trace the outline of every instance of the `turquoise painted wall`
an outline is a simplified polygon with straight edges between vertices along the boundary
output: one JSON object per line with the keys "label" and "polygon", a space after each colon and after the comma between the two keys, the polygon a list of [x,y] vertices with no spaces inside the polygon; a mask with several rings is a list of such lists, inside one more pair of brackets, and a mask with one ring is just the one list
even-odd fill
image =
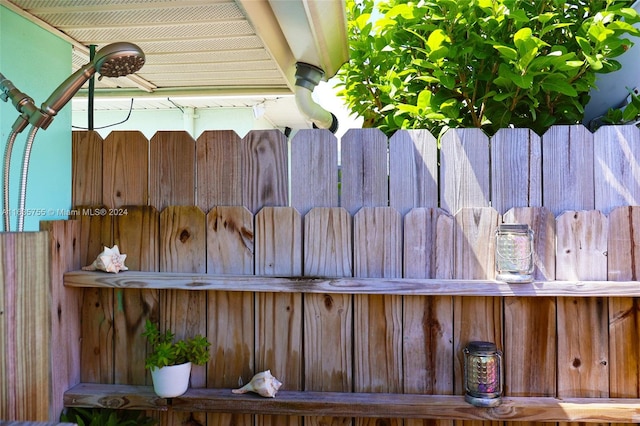
{"label": "turquoise painted wall", "polygon": [[[4,7],[0,5],[0,72],[20,90],[32,98],[37,106],[41,105],[58,86],[64,80],[72,73],[72,47],[68,42],[48,32]],[[48,129],[38,131],[33,145],[29,169],[26,204],[25,231],[38,231],[40,220],[63,219],[71,206],[71,107],[69,103],[58,114]],[[24,146],[30,129],[28,126],[17,138],[12,156],[11,197],[9,211],[12,222],[12,230],[15,230],[18,204],[18,191]],[[0,151],[4,155],[6,143],[12,126],[19,114],[11,103],[0,101]],[[0,195],[0,206],[3,199]]]}

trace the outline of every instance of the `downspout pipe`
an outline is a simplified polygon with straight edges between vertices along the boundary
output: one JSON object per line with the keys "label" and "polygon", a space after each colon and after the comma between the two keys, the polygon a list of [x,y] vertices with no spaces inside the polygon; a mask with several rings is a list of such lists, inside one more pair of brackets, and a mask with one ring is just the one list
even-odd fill
{"label": "downspout pipe", "polygon": [[324,75],[324,71],[316,66],[301,62],[297,62],[296,67],[295,98],[298,108],[306,118],[312,122],[315,128],[327,129],[333,133],[337,132],[338,126],[338,119],[334,114],[328,111],[312,99],[312,92],[319,83]]}

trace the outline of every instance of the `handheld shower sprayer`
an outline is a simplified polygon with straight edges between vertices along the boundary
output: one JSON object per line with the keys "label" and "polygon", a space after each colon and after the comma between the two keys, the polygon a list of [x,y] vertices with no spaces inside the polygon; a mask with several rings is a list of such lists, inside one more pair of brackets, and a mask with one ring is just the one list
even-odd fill
{"label": "handheld shower sprayer", "polygon": [[32,99],[17,89],[10,81],[0,74],[0,98],[6,102],[9,98],[21,115],[11,128],[19,133],[29,124],[45,129],[49,126],[55,116],[90,78],[98,71],[100,76],[115,77],[125,76],[138,71],[145,63],[145,54],[136,44],[124,42],[117,42],[106,46],[98,51],[92,61],[84,65],[58,86],[38,110]]}
{"label": "handheld shower sprayer", "polygon": [[129,75],[139,70],[145,64],[145,56],[141,48],[132,43],[124,42],[116,42],[108,45],[99,50],[91,61],[80,68],[57,87],[45,102],[38,109],[31,98],[16,88],[10,80],[0,73],[0,100],[5,101],[10,100],[20,114],[13,126],[7,142],[4,157],[3,190],[3,222],[5,231],[9,231],[9,182],[11,155],[12,148],[17,135],[25,129],[29,123],[33,126],[28,138],[24,152],[19,200],[18,217],[18,232],[23,230],[25,206],[27,176],[30,153],[37,129],[47,129],[57,114],[89,79],[97,72],[103,77],[117,77]]}

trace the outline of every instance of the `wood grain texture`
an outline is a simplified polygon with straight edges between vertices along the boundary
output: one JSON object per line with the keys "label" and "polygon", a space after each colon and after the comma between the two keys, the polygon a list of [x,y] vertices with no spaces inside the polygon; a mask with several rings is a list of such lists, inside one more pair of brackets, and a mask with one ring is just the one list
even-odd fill
{"label": "wood grain texture", "polygon": [[[556,396],[556,356],[558,345],[556,338],[557,329],[556,320],[556,300],[553,296],[542,298],[505,298],[504,303],[504,338],[505,370],[505,394],[511,396]],[[555,278],[555,244],[556,240],[555,219],[548,209],[541,207],[520,207],[511,209],[503,215],[503,223],[512,223],[527,224],[533,232],[534,240],[533,246],[535,261],[534,279],[545,279],[550,280]]]}
{"label": "wood grain texture", "polygon": [[542,137],[543,162],[542,166],[543,174],[544,190],[543,205],[551,210],[553,214],[557,216],[566,210],[594,210],[594,180],[593,135],[584,127],[580,125],[558,125],[550,128]]}
{"label": "wood grain texture", "polygon": [[257,276],[222,275],[177,273],[156,273],[129,271],[121,272],[115,275],[83,271],[73,271],[64,275],[65,286],[90,288],[147,289],[182,289],[196,291],[203,291],[207,290],[288,293],[310,293],[418,295],[475,296],[534,297],[640,297],[640,288],[635,281],[614,282],[610,281],[540,281],[515,285],[492,280],[448,279],[360,278],[334,278],[286,276],[271,277]]}
{"label": "wood grain texture", "polygon": [[601,126],[594,135],[594,178],[596,183],[595,188],[595,204],[594,208],[600,210],[604,214],[608,214],[617,206],[640,205],[640,172],[638,166],[640,162],[640,130],[634,125]]}
{"label": "wood grain texture", "polygon": [[0,297],[3,303],[0,307],[2,313],[0,322],[2,326],[0,346],[2,353],[0,372],[0,390],[2,398],[0,404],[0,416],[9,419],[45,421],[49,419],[51,405],[50,394],[52,387],[50,354],[52,349],[51,316],[50,303],[51,299],[50,249],[48,232],[29,232],[25,233],[0,233]]}
{"label": "wood grain texture", "polygon": [[349,129],[341,139],[341,205],[353,216],[362,207],[388,206],[387,157],[387,138],[379,129]]}
{"label": "wood grain texture", "polygon": [[[353,308],[353,296],[346,294],[325,294],[304,294],[304,389],[316,391],[337,391],[350,392],[353,387]],[[344,208],[315,207],[306,214],[304,222],[304,276],[352,276],[353,272],[351,259],[352,249],[352,218]],[[351,417],[305,417],[305,425],[351,425]]]}
{"label": "wood grain texture", "polygon": [[103,175],[102,171],[103,165],[103,139],[96,131],[72,131],[72,206],[87,205],[99,205],[103,203]]}
{"label": "wood grain texture", "polygon": [[[394,295],[355,295],[354,300],[354,392],[403,392],[402,348],[402,298]],[[402,220],[398,211],[389,207],[363,207],[354,217],[354,277],[400,277],[402,273]],[[362,425],[376,424],[369,419],[357,418],[355,424]],[[387,419],[388,424],[397,425],[403,424],[401,419]]]}
{"label": "wood grain texture", "polygon": [[195,205],[195,180],[196,176],[195,141],[186,131],[159,131],[151,138],[149,146],[149,204],[155,207],[160,211],[171,205]]}
{"label": "wood grain texture", "polygon": [[[543,422],[574,421],[594,423],[609,422],[629,423],[636,422],[640,404],[637,399],[577,398],[558,399],[547,397],[506,397],[500,406],[488,409],[475,407],[465,402],[462,396],[398,394],[281,391],[276,398],[262,398],[251,394],[231,395],[231,389],[192,389],[182,396],[172,399],[172,407],[186,411],[196,409],[214,412],[335,415],[352,416],[368,416],[374,419],[390,415],[404,416],[410,418],[438,419],[478,421],[511,422],[520,420]],[[167,409],[165,400],[154,395],[150,387],[135,386],[89,384],[83,383],[65,393],[65,404],[69,406],[91,406],[106,407]]]}
{"label": "wood grain texture", "polygon": [[[157,290],[140,290],[128,291],[116,290],[114,296],[114,382],[122,384],[150,384],[150,375],[145,371],[144,362],[146,351],[144,340],[141,336],[146,319],[159,322],[159,295]],[[159,268],[159,212],[151,206],[127,206],[127,215],[116,217],[114,224],[114,241],[119,247],[121,253],[127,254],[126,263],[130,270],[158,272]]]}
{"label": "wood grain texture", "polygon": [[[113,301],[114,293],[113,289],[87,289],[82,289],[81,310],[82,343],[80,355],[81,369],[81,380],[85,382],[113,383]],[[74,218],[79,224],[79,230],[76,242],[81,266],[90,265],[104,248],[113,246],[113,216],[105,215],[80,215]],[[103,208],[103,206],[77,206],[80,211],[86,210],[91,211]]]}
{"label": "wood grain texture", "polygon": [[195,206],[169,206],[160,213],[160,248],[159,252],[160,272],[183,272],[206,273],[206,218],[204,212]]}
{"label": "wood grain texture", "polygon": [[[159,248],[160,272],[183,272],[206,273],[206,225],[205,215],[197,206],[168,206],[160,214]],[[191,338],[197,335],[207,336],[207,294],[203,292],[192,292],[181,290],[170,290],[161,294],[159,298],[160,314],[160,330],[170,329],[174,333],[177,339]],[[162,417],[162,424],[169,425],[181,425],[190,420],[206,423],[206,413],[184,413],[170,412]],[[201,388],[206,386],[207,376],[207,365],[192,365],[189,386],[193,388]]]}
{"label": "wood grain texture", "polygon": [[[609,347],[610,397],[629,397],[636,398],[640,397],[640,363],[638,354],[640,350],[640,308],[637,298],[609,298]],[[638,245],[640,241],[640,207],[619,207],[612,210],[609,216],[608,263],[608,279],[614,281],[628,279],[638,281],[637,273],[640,251]]]}
{"label": "wood grain texture", "polygon": [[[302,331],[303,307],[301,294],[282,294],[269,293],[255,295],[255,309],[256,323],[255,327],[256,355],[255,373],[269,369],[273,375],[283,383],[282,389],[301,390],[303,385],[303,340]],[[263,207],[256,216],[256,229],[255,272],[259,275],[280,275],[299,276],[302,272],[302,232],[300,214],[293,207]],[[302,417],[258,416],[255,423],[259,425],[302,425]],[[245,384],[251,377],[244,377]]]}
{"label": "wood grain texture", "polygon": [[[238,387],[240,377],[245,380],[253,374],[255,362],[254,328],[255,324],[254,295],[250,292],[226,291],[208,292],[207,310],[208,308],[207,335],[212,343],[212,356],[208,366],[207,377],[207,387]],[[254,272],[254,233],[253,216],[245,207],[227,207],[219,206],[211,209],[207,216],[207,274],[226,274],[245,275],[251,280]],[[207,416],[208,426],[252,426],[253,416],[246,414],[215,413]],[[232,290],[239,288],[235,286]]]}
{"label": "wood grain texture", "polygon": [[542,174],[541,165],[542,157],[540,137],[530,129],[499,129],[491,139],[491,205],[501,214],[514,207],[538,207],[542,205]]}
{"label": "wood grain texture", "polygon": [[490,198],[489,173],[489,138],[479,129],[450,129],[441,137],[440,203],[442,208],[455,215],[460,208],[475,207],[488,207]]}
{"label": "wood grain texture", "polygon": [[304,129],[297,132],[291,142],[291,206],[297,209],[303,217],[312,207],[338,207],[338,155],[337,140],[333,134],[327,130],[318,132],[314,130]]}
{"label": "wood grain texture", "polygon": [[264,206],[287,206],[289,198],[288,191],[287,138],[278,130],[255,130],[249,132],[242,140],[242,204],[255,214]]}
{"label": "wood grain texture", "polygon": [[[609,393],[609,371],[608,323],[609,319],[606,298],[563,298],[558,300],[558,329],[564,331],[563,338],[558,338],[558,386],[557,395],[563,397],[607,397]],[[596,279],[605,279],[607,275],[606,253],[607,251],[608,219],[598,211],[568,211],[557,218],[557,278],[561,279],[565,277]]]}
{"label": "wood grain texture", "polygon": [[[454,270],[454,278],[476,279],[493,278],[495,261],[495,232],[499,219],[499,215],[493,208],[463,208],[454,217],[454,257],[455,261]],[[496,344],[499,350],[503,350],[502,334],[503,328],[503,312],[502,299],[498,297],[454,297],[454,304],[454,369],[454,394],[464,394],[463,377],[463,350],[470,341],[480,340],[492,342]]]}
{"label": "wood grain texture", "polygon": [[81,328],[81,303],[83,289],[75,289],[65,288],[63,284],[63,274],[68,271],[77,269],[80,265],[79,247],[75,244],[79,228],[79,221],[49,221],[40,223],[40,230],[49,233],[49,251],[51,255],[51,297],[50,304],[51,326],[51,381],[51,397],[49,411],[49,419],[58,418],[63,408],[63,395],[66,390],[81,382],[81,362],[80,358],[82,333]]}
{"label": "wood grain texture", "polygon": [[[441,296],[404,296],[403,301],[403,393],[432,394],[453,394],[453,387],[452,373],[453,369],[453,305],[451,297]],[[453,271],[453,218],[441,209],[433,208],[413,208],[405,215],[404,220],[403,268],[405,278],[450,278]],[[404,426],[417,426],[424,424],[426,420],[405,419]],[[451,421],[441,420],[435,422],[439,426],[451,425]]]}
{"label": "wood grain texture", "polygon": [[438,163],[437,139],[426,130],[398,130],[389,140],[389,206],[395,208],[404,216],[412,207],[438,207]]}
{"label": "wood grain texture", "polygon": [[148,205],[148,177],[149,161],[148,156],[149,142],[140,131],[114,131],[109,134],[103,143],[103,188],[102,203],[111,208],[117,208],[127,205]]}
{"label": "wood grain texture", "polygon": [[242,176],[241,147],[242,139],[232,130],[209,130],[202,133],[196,141],[196,160],[197,184],[196,193],[197,205],[206,213],[216,206],[237,206],[242,205],[242,185],[240,180]]}
{"label": "wood grain texture", "polygon": [[240,206],[236,207],[231,206],[227,207],[219,206],[211,209],[207,215],[207,274],[253,274],[254,266],[254,232],[253,215],[245,208]]}

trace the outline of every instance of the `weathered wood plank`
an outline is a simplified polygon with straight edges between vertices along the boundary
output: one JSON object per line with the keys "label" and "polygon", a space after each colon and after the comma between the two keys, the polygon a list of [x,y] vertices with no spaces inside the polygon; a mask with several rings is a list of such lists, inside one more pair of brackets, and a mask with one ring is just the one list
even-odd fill
{"label": "weathered wood plank", "polygon": [[[81,369],[81,380],[85,382],[113,383],[113,293],[113,289],[86,288],[82,290],[81,312],[82,342],[80,355]],[[78,247],[80,263],[83,266],[90,265],[105,247],[113,247],[113,216],[107,215],[86,215],[82,214],[73,218],[79,222],[79,233],[76,243]],[[86,208],[91,212],[104,206],[77,206],[80,211]]]}
{"label": "weathered wood plank", "polygon": [[640,130],[634,125],[618,125],[614,126],[601,126],[594,135],[594,154],[595,208],[604,214],[608,214],[617,206],[640,205],[640,174],[638,166],[640,162]]}
{"label": "weathered wood plank", "polygon": [[[354,300],[354,392],[403,392],[402,354],[402,297],[395,295],[355,295]],[[354,217],[354,277],[400,277],[402,273],[402,220],[399,212],[389,207],[364,207]],[[362,425],[372,424],[368,419],[358,418],[355,424]],[[387,419],[388,424],[401,425],[402,419]]]}
{"label": "weathered wood plank", "polygon": [[[144,360],[146,356],[146,348],[144,344],[144,338],[140,336],[144,330],[145,320],[159,321],[159,312],[158,291],[150,289],[136,290],[127,290],[117,289],[114,295],[114,380],[115,384],[135,384],[140,385],[152,383],[149,375],[144,366]],[[120,247],[120,252],[127,255],[126,264],[131,270],[157,272],[159,268],[159,212],[151,206],[127,207],[128,215],[115,217],[114,228],[114,242]]]}
{"label": "weathered wood plank", "polygon": [[80,359],[81,347],[81,302],[83,290],[63,287],[63,276],[64,272],[77,269],[80,265],[79,248],[76,243],[80,222],[76,221],[49,221],[40,223],[40,231],[48,231],[51,257],[51,298],[49,308],[51,319],[51,343],[50,352],[52,369],[50,373],[51,379],[51,395],[49,411],[49,419],[58,418],[63,408],[62,402],[64,391],[81,382],[81,363]]}
{"label": "weathered wood plank", "polygon": [[[627,397],[636,398],[640,397],[640,362],[639,358],[640,348],[640,305],[637,298],[609,298],[609,391],[611,397]],[[608,261],[608,277],[610,281],[627,280],[638,280],[638,267],[640,260],[640,207],[620,207],[612,210],[609,216]],[[611,285],[617,284],[611,281]]]}
{"label": "weathered wood plank", "polygon": [[338,161],[337,138],[327,130],[323,131],[304,129],[297,132],[291,142],[291,206],[297,209],[303,218],[312,207],[338,207]]}
{"label": "weathered wood plank", "polygon": [[593,135],[583,125],[558,125],[550,128],[542,137],[543,166],[542,164],[544,186],[543,205],[551,210],[553,214],[557,216],[566,210],[594,210],[594,161],[593,154],[594,150]]}
{"label": "weathered wood plank", "polygon": [[195,175],[196,171],[195,150],[195,140],[185,131],[158,131],[151,139],[149,145],[150,158],[149,163],[149,204],[155,207],[159,212],[171,205],[195,205]]}
{"label": "weathered wood plank", "polygon": [[362,207],[388,206],[387,155],[387,138],[379,129],[351,129],[346,132],[341,139],[341,205],[353,216]]}
{"label": "weathered wood plank", "polygon": [[237,206],[242,205],[242,185],[240,180],[242,176],[241,147],[242,140],[234,131],[228,130],[204,131],[196,140],[196,161],[197,183],[196,194],[197,204],[205,213],[216,206]]}
{"label": "weathered wood plank", "polygon": [[[160,214],[159,271],[206,273],[206,220],[205,215],[197,206],[168,206]],[[171,329],[177,339],[191,338],[196,335],[207,336],[207,294],[203,292],[192,292],[181,290],[169,290],[160,294],[160,330]],[[184,413],[168,412],[161,420],[162,425],[181,425],[190,419],[202,423],[206,423],[206,413]],[[205,388],[207,375],[206,366],[192,365],[190,381],[189,385],[193,388]]]}
{"label": "weathered wood plank", "polygon": [[242,204],[255,214],[264,206],[288,206],[288,191],[287,138],[278,130],[264,130],[258,131],[254,130],[249,132],[242,140]]}
{"label": "weathered wood plank", "polygon": [[[453,368],[453,305],[451,296],[405,296],[403,302],[403,371],[404,393],[429,394],[453,394],[452,374]],[[407,213],[404,219],[404,278],[450,278],[453,272],[453,218],[441,209],[431,208],[414,208]],[[405,426],[418,426],[427,422],[423,420],[405,419]],[[451,421],[442,420],[435,422],[439,426],[451,425]]]}
{"label": "weathered wood plank", "polygon": [[382,278],[338,278],[304,277],[227,276],[177,273],[154,273],[131,271],[121,272],[116,275],[82,271],[74,271],[65,274],[65,285],[73,287],[137,289],[186,289],[196,291],[208,290],[289,293],[385,294],[400,295],[498,296],[513,297],[546,297],[550,296],[567,297],[640,297],[640,288],[635,281],[541,281],[516,285],[491,280],[451,279],[404,279]]}
{"label": "weathered wood plank", "polygon": [[[207,306],[208,310],[207,335],[212,343],[212,356],[208,366],[207,377],[207,387],[225,388],[238,387],[238,379],[251,377],[254,371],[255,355],[254,335],[255,331],[254,296],[252,292],[226,291],[210,291],[208,295]],[[223,275],[230,274],[247,275],[249,280],[254,271],[254,243],[253,216],[245,207],[225,207],[219,206],[211,209],[207,216],[207,273]],[[238,413],[216,413],[207,415],[208,426],[253,426],[253,415]]]}
{"label": "weathered wood plank", "polygon": [[[302,365],[303,361],[302,310],[302,294],[292,294],[262,293],[255,296],[256,342],[255,373],[269,369],[283,384],[282,389],[301,390],[303,385]],[[298,276],[302,274],[302,236],[301,217],[293,207],[263,207],[256,216],[255,270],[258,275],[283,275]],[[303,422],[301,417],[258,416],[256,423],[260,425],[299,425]],[[243,377],[245,384],[251,377]]]}
{"label": "weathered wood plank", "polygon": [[[462,396],[405,394],[280,391],[275,398],[265,398],[250,394],[236,395],[227,389],[192,389],[182,396],[172,399],[171,404],[175,409],[186,410],[197,409],[216,412],[288,414],[301,414],[383,417],[391,415],[427,419],[517,421],[557,422],[562,421],[639,423],[637,414],[640,409],[639,399],[581,398],[558,399],[550,397],[504,397],[501,405],[493,408],[479,408],[466,403]],[[134,409],[167,409],[167,400],[155,396],[151,387],[139,386],[89,384],[83,383],[65,392],[65,406]]]}
{"label": "weathered wood plank", "polygon": [[148,205],[148,170],[149,166],[148,153],[149,142],[140,131],[114,131],[109,134],[103,143],[103,188],[102,203],[111,208],[117,208],[127,205]]}
{"label": "weathered wood plank", "polygon": [[542,205],[541,138],[530,129],[520,129],[499,129],[491,139],[491,204],[501,215],[513,207],[538,207]]}
{"label": "weathered wood plank", "polygon": [[[495,232],[499,219],[499,215],[493,208],[463,208],[454,216],[454,257],[455,261],[454,270],[454,278],[463,279],[480,279],[493,278],[495,274]],[[454,392],[459,395],[464,393],[463,366],[463,348],[471,341],[477,340],[493,342],[502,351],[503,310],[502,299],[498,297],[454,297],[454,304],[454,370]]]}
{"label": "weathered wood plank", "polygon": [[398,130],[389,140],[389,206],[395,208],[404,216],[413,207],[438,207],[438,166],[437,139],[426,130]]}
{"label": "weathered wood plank", "polygon": [[3,303],[0,307],[3,319],[0,346],[2,350],[0,386],[1,395],[0,414],[3,418],[42,421],[49,419],[51,406],[50,393],[52,384],[50,373],[52,368],[50,355],[51,347],[51,312],[50,301],[51,293],[49,232],[29,232],[27,233],[0,233],[0,292]]}
{"label": "weathered wood plank", "polygon": [[206,273],[206,218],[204,212],[195,206],[169,206],[160,213],[159,272],[181,272]]}
{"label": "weathered wood plank", "polygon": [[[556,352],[557,348],[556,337],[556,300],[553,296],[542,298],[505,298],[504,303],[504,352],[508,360],[505,364],[505,393],[510,396],[556,396]],[[541,207],[521,207],[509,209],[503,216],[503,223],[517,223],[529,225],[534,234],[535,279],[554,279],[555,269],[555,219],[548,209]]]}
{"label": "weathered wood plank", "polygon": [[239,206],[219,206],[211,209],[207,215],[207,274],[231,274],[252,275],[254,269],[253,265],[254,259],[254,233],[253,216],[246,208]]}
{"label": "weathered wood plank", "polygon": [[99,205],[103,203],[103,140],[97,132],[93,131],[72,131],[72,206],[89,205]]}
{"label": "weathered wood plank", "polygon": [[489,173],[489,138],[479,129],[450,129],[441,138],[440,200],[442,208],[455,215],[460,208],[475,207],[488,207],[490,198]]}
{"label": "weathered wood plank", "polygon": [[[304,390],[351,392],[353,385],[353,308],[353,299],[350,294],[304,294]],[[304,224],[304,276],[352,276],[353,271],[351,259],[352,249],[352,218],[344,208],[315,207],[306,214]],[[351,418],[326,417],[305,417],[305,425],[351,425]]]}
{"label": "weathered wood plank", "polygon": [[[561,397],[607,397],[609,393],[609,370],[608,315],[606,298],[560,298],[558,302],[558,329],[563,331],[562,338],[558,338],[558,386],[557,395]],[[608,220],[600,211],[568,211],[557,218],[557,279],[605,279],[607,275],[607,254]]]}

